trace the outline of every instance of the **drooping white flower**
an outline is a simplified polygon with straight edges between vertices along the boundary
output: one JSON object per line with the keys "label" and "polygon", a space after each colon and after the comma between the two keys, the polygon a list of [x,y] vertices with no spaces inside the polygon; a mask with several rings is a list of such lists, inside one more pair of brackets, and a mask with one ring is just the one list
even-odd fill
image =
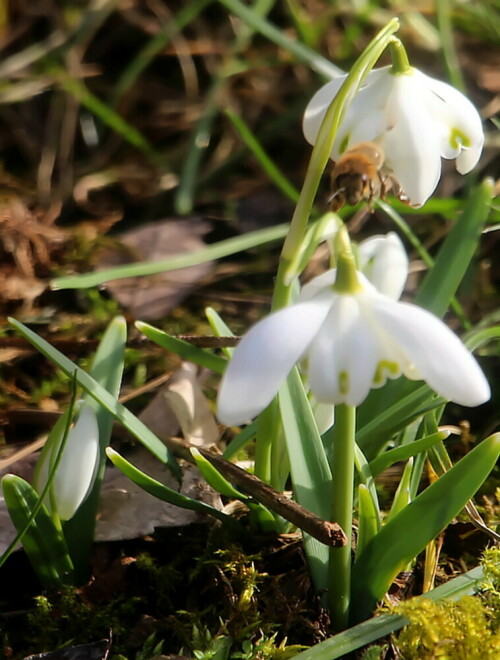
{"label": "drooping white flower", "polygon": [[[411,203],[416,206],[423,205],[436,188],[441,172],[441,158],[456,159],[456,168],[462,174],[469,172],[477,163],[481,154],[484,138],[480,116],[471,102],[456,89],[447,84],[432,78],[413,68],[394,74],[391,66],[371,71],[346,112],[339,127],[330,158],[336,161],[344,151],[362,142],[375,142],[381,145],[385,154],[385,170],[394,176]],[[327,83],[313,96],[306,109],[303,121],[304,135],[309,143],[315,143],[323,117],[347,76],[342,76]]]}
{"label": "drooping white flower", "polygon": [[[87,405],[83,405],[77,420],[68,435],[65,446],[52,483],[53,497],[59,518],[64,521],[72,518],[89,493],[93,483],[99,458],[99,430],[97,420],[93,409]],[[34,484],[37,491],[41,492],[47,481],[51,463],[60,445],[60,438],[50,450],[41,456],[42,464],[37,467]]]}
{"label": "drooping white flower", "polygon": [[218,399],[218,418],[225,424],[234,425],[249,421],[270,403],[293,366],[301,359],[307,358],[307,376],[310,389],[318,401],[335,404],[360,405],[372,387],[380,387],[388,380],[403,375],[413,380],[425,380],[433,390],[445,398],[467,406],[476,406],[486,401],[490,395],[489,385],[474,358],[453,332],[441,321],[429,312],[412,304],[398,302],[376,290],[362,274],[358,273],[360,288],[356,293],[339,293],[332,288],[337,273],[331,269],[305,286],[295,304],[274,313],[257,323],[244,337],[235,350],[222,381]]}
{"label": "drooping white flower", "polygon": [[398,300],[402,293],[407,279],[409,262],[406,251],[398,235],[392,231],[385,235],[377,235],[364,240],[358,246],[359,260],[359,267],[361,271],[380,293],[387,295],[394,300]]}

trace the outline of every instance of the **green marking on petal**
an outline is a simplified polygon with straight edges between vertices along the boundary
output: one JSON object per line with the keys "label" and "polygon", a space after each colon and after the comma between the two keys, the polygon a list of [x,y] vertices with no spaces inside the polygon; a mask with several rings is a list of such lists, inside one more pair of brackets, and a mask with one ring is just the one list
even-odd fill
{"label": "green marking on petal", "polygon": [[391,378],[396,378],[400,373],[400,369],[398,363],[387,360],[381,360],[378,364],[373,380],[373,385],[379,387],[386,383],[387,377]]}
{"label": "green marking on petal", "polygon": [[471,146],[471,142],[468,136],[463,133],[460,129],[453,128],[450,134],[450,143],[453,149],[459,149],[462,147],[467,148]]}
{"label": "green marking on petal", "polygon": [[347,371],[343,371],[341,372],[340,372],[338,377],[339,381],[339,389],[342,394],[347,395],[350,389],[349,379],[349,375]]}

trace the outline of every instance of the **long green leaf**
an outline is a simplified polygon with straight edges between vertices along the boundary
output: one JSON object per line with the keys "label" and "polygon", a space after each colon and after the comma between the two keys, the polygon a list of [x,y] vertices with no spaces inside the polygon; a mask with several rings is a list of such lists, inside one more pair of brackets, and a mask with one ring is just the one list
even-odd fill
{"label": "long green leaf", "polygon": [[181,339],[172,336],[161,330],[138,320],[135,324],[138,330],[151,340],[163,348],[176,354],[183,359],[210,369],[217,373],[222,374],[226,368],[227,362],[224,358],[219,357],[205,349],[201,349]]}
{"label": "long green leaf", "polygon": [[[306,393],[298,371],[294,368],[279,393],[279,406],[290,464],[294,495],[300,504],[325,520],[330,520],[331,481],[332,481],[331,471]],[[329,549],[324,545],[304,534],[304,541],[310,570],[317,589],[325,589],[328,582],[328,567]]]}
{"label": "long green leaf", "polygon": [[210,515],[215,518],[234,528],[239,528],[238,523],[234,519],[215,508],[205,503],[186,496],[170,488],[146,474],[133,465],[113,449],[108,447],[106,454],[113,464],[134,483],[153,496],[161,500],[182,508]]}
{"label": "long green leaf", "polygon": [[70,376],[76,373],[76,377],[79,384],[116,419],[122,423],[124,427],[161,461],[170,465],[174,472],[178,475],[178,468],[176,463],[168,450],[158,437],[150,431],[150,429],[121,404],[110,393],[79,367],[47,342],[20,322],[14,319],[9,319],[9,323],[38,350],[46,357],[57,365],[66,375]]}
{"label": "long green leaf", "polygon": [[[56,589],[72,581],[72,574],[73,566],[68,554],[68,549],[61,531],[55,525],[45,506],[41,504],[39,495],[30,484],[17,475],[7,474],[2,478],[2,487],[6,504],[12,520],[18,532],[24,531],[22,538],[23,546],[30,561],[45,588]],[[34,509],[38,509],[33,517]]]}
{"label": "long green leaf", "polygon": [[197,251],[186,254],[175,255],[163,261],[151,262],[142,262],[120,266],[107,270],[79,275],[75,275],[57,278],[51,281],[50,285],[53,290],[89,288],[109,281],[136,276],[145,276],[192,266],[218,259],[266,244],[274,242],[286,236],[289,228],[289,224],[282,224],[224,240]]}
{"label": "long green leaf", "polygon": [[464,276],[476,251],[484,224],[487,220],[490,208],[492,195],[492,184],[490,180],[486,180],[474,189],[466,202],[463,212],[447,237],[436,258],[433,267],[427,274],[420,286],[416,299],[416,303],[428,309],[440,317],[444,315]]}
{"label": "long green leaf", "polygon": [[[294,656],[293,660],[335,660],[390,634],[410,623],[406,617],[396,614],[384,614],[372,618],[330,638]],[[483,568],[480,566],[443,584],[422,596],[416,599],[425,598],[433,600],[437,600],[445,598],[455,600],[467,595],[471,595],[480,589],[484,576]]]}
{"label": "long green leaf", "polygon": [[444,440],[450,435],[450,431],[440,431],[410,443],[406,444],[383,453],[369,463],[371,474],[375,477],[395,463],[407,460],[411,457],[416,455],[421,452],[425,451],[434,445]]}
{"label": "long green leaf", "polygon": [[494,466],[500,452],[500,434],[494,434],[482,442],[422,493],[383,527],[358,557],[353,569],[352,584],[353,622],[359,621],[368,616],[377,602],[386,592],[395,576],[406,564],[420,553],[431,540],[435,538],[458,513],[473,496],[483,483]]}

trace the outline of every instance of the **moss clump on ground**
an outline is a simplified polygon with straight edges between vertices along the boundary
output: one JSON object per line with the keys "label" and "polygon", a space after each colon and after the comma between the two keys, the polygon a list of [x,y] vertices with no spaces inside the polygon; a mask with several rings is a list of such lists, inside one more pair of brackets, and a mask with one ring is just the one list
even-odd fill
{"label": "moss clump on ground", "polygon": [[434,660],[441,658],[448,660],[497,660],[500,656],[500,549],[493,548],[486,551],[483,558],[485,578],[481,592],[474,596],[465,596],[454,602],[445,600],[438,601],[422,598],[399,604],[394,611],[410,619],[411,623],[402,630],[393,640],[401,658],[405,660]]}

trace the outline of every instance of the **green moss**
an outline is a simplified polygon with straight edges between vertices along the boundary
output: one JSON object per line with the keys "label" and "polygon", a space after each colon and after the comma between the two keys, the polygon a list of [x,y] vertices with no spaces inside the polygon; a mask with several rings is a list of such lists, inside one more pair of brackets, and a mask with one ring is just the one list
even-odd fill
{"label": "green moss", "polygon": [[432,601],[428,599],[412,600],[397,606],[394,611],[409,618],[411,623],[393,638],[402,660],[434,660],[440,658],[448,660],[495,660],[500,657],[500,549],[492,548],[485,552],[483,559],[485,578],[481,592],[474,596],[465,596],[456,601]]}

